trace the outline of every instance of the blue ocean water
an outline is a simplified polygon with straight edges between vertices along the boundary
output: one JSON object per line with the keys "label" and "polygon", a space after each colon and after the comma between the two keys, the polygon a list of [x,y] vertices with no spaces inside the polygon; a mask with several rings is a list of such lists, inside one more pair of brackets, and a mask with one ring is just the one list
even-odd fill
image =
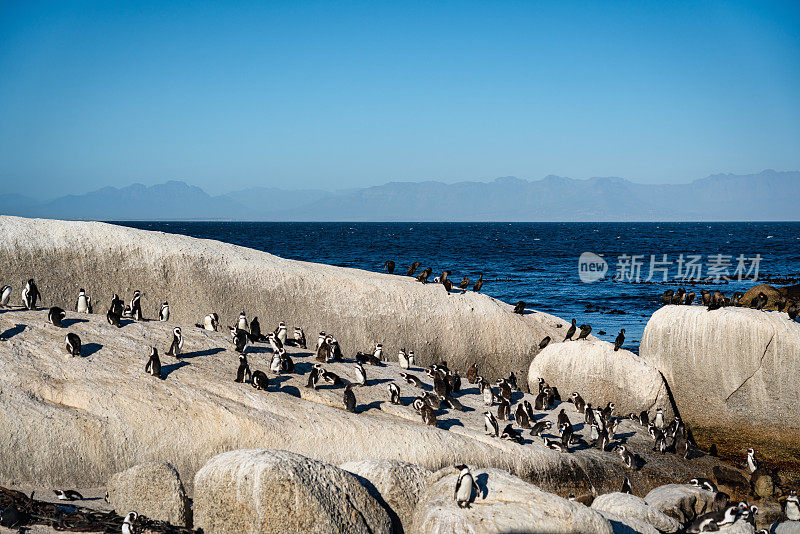
{"label": "blue ocean water", "polygon": [[[433,277],[448,269],[455,284],[468,275],[471,286],[483,272],[483,293],[513,304],[524,299],[529,307],[592,325],[594,335],[612,342],[621,328],[626,328],[626,348],[636,351],[648,318],[660,305],[658,297],[666,288],[696,291],[698,302],[700,289],[719,290],[727,294],[751,288],[756,268],[759,279],[782,285],[800,281],[800,222],[778,223],[356,223],[146,222],[116,222],[125,226],[213,239],[265,251],[287,258],[381,272],[386,259],[397,262],[396,274],[405,275],[407,266],[416,261],[433,268]],[[604,278],[589,284],[580,281],[578,261],[584,251],[600,256],[609,266]]]}

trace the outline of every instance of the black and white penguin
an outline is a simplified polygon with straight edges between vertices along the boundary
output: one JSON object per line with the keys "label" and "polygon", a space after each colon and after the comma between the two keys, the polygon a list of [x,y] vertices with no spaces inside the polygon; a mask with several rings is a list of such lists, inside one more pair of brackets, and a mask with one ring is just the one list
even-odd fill
{"label": "black and white penguin", "polygon": [[617,449],[619,455],[623,462],[627,467],[631,469],[635,469],[637,464],[635,456],[629,451],[625,445],[619,445]]}
{"label": "black and white penguin", "polygon": [[388,274],[393,274],[395,269],[395,262],[391,260],[387,260],[384,265],[383,267],[387,269]]}
{"label": "black and white penguin", "polygon": [[409,369],[410,365],[409,366],[409,361],[404,349],[401,348],[398,353],[398,360],[399,366],[403,369]]}
{"label": "black and white penguin", "polygon": [[260,324],[256,315],[250,322],[250,330],[248,338],[252,343],[264,341],[266,337],[262,335]]}
{"label": "black and white penguin", "polygon": [[621,493],[632,494],[632,486],[629,478],[626,476],[624,479],[622,486],[620,491]]}
{"label": "black and white penguin", "polygon": [[497,420],[494,416],[489,410],[484,413],[484,420],[485,432],[494,437],[499,437],[499,426]]}
{"label": "black and white penguin", "polygon": [[510,413],[510,404],[506,399],[502,398],[497,408],[497,419],[501,421],[505,421],[509,419]]}
{"label": "black and white penguin", "polygon": [[547,337],[543,338],[539,345],[539,349],[544,349],[551,341],[551,337],[549,336],[545,336]]}
{"label": "black and white penguin", "polygon": [[456,398],[452,397],[447,397],[442,400],[442,405],[446,408],[458,411],[464,411],[464,406]]}
{"label": "black and white penguin", "polygon": [[389,390],[390,403],[395,405],[400,404],[400,390],[396,383],[392,382],[387,386],[388,392]]}
{"label": "black and white penguin", "polygon": [[110,310],[121,317],[124,311],[124,302],[119,297],[116,293],[112,295]]}
{"label": "black and white penguin", "polygon": [[294,361],[292,359],[286,352],[283,348],[279,354],[282,372],[287,373],[294,373],[295,371]]}
{"label": "black and white penguin", "polygon": [[788,520],[793,521],[800,521],[800,498],[799,498],[796,490],[791,490],[788,495],[785,502],[784,508],[784,512]]}
{"label": "black and white penguin", "polygon": [[527,304],[526,302],[521,300],[517,302],[513,310],[513,313],[522,315]]}
{"label": "black and white penguin", "polygon": [[625,329],[621,329],[621,330],[617,337],[616,338],[614,345],[614,351],[618,351],[622,346],[625,340]]}
{"label": "black and white penguin", "polygon": [[122,327],[121,322],[121,315],[116,313],[112,306],[112,308],[108,310],[106,317],[109,324],[118,328]]}
{"label": "black and white penguin", "polygon": [[66,316],[66,312],[59,307],[55,306],[49,309],[48,314],[48,322],[57,327],[62,327],[62,321]]}
{"label": "black and white penguin", "polygon": [[383,347],[382,343],[376,343],[375,348],[372,355],[372,361],[369,362],[373,365],[380,365],[383,360]]}
{"label": "black and white penguin", "polygon": [[149,358],[146,364],[145,368],[145,372],[149,374],[158,378],[162,378],[161,373],[161,364],[157,349],[155,347],[151,347]]}
{"label": "black and white penguin", "polygon": [[252,386],[258,390],[262,390],[266,391],[269,384],[269,380],[267,375],[263,371],[257,370],[252,374]]}
{"label": "black and white penguin", "polygon": [[718,531],[725,526],[732,525],[738,518],[740,514],[738,505],[727,505],[724,509],[700,515],[688,526],[686,530],[687,534],[696,534],[704,532]]}
{"label": "black and white penguin", "polygon": [[286,342],[287,337],[288,331],[287,333],[287,328],[284,321],[280,321],[278,326],[275,331],[276,336],[283,346]]}
{"label": "black and white penguin", "polygon": [[571,340],[577,329],[576,324],[576,319],[572,319],[571,325],[566,334],[564,341],[566,341]]}
{"label": "black and white penguin", "polygon": [[272,354],[270,366],[270,371],[275,374],[280,374],[282,370],[281,359],[280,353],[278,352]]}
{"label": "black and white penguin", "polygon": [[29,279],[25,285],[22,292],[22,298],[23,306],[30,311],[36,308],[37,300],[41,298],[41,295],[35,282],[34,279]]}
{"label": "black and white penguin", "polygon": [[424,424],[435,427],[438,426],[436,417],[434,409],[430,405],[425,404],[422,408],[421,412],[421,416]]}
{"label": "black and white penguin", "polygon": [[500,397],[510,402],[512,393],[512,389],[511,386],[506,379],[501,378],[497,380],[498,393]]}
{"label": "black and white penguin", "polygon": [[474,490],[476,494],[480,491],[469,468],[463,464],[455,466],[460,472],[456,482],[454,493],[454,500],[456,501],[459,508],[470,508],[470,504],[472,500],[473,490]]}
{"label": "black and white penguin", "polygon": [[492,387],[487,383],[482,389],[482,394],[485,406],[492,406],[494,403],[497,397],[494,393]]}
{"label": "black and white penguin", "polygon": [[747,462],[748,471],[751,473],[755,472],[758,468],[758,461],[757,461],[754,449],[748,447],[747,452],[747,457],[746,464]]}
{"label": "black and white penguin", "polygon": [[665,427],[665,422],[664,418],[663,409],[659,407],[656,411],[656,414],[653,420],[653,423],[657,429],[662,429]]}
{"label": "black and white penguin", "polygon": [[422,381],[416,376],[412,374],[408,373],[399,373],[401,377],[409,384],[420,389],[424,389]]}
{"label": "black and white penguin", "polygon": [[435,410],[440,410],[442,406],[441,397],[431,392],[427,392],[423,394],[423,401],[428,405]]}
{"label": "black and white penguin", "polygon": [[582,414],[585,412],[586,404],[584,400],[578,392],[573,392],[570,397],[570,401],[575,405],[577,411]]}
{"label": "black and white penguin", "polygon": [[307,348],[306,339],[305,335],[301,327],[294,327],[294,337],[296,345],[301,348],[305,349]]}
{"label": "black and white penguin", "polygon": [[245,352],[248,341],[248,335],[247,331],[238,328],[234,328],[229,326],[229,330],[231,335],[231,340],[234,345],[235,351],[241,354]]}
{"label": "black and white penguin", "polygon": [[[269,334],[268,341],[273,352],[276,353],[283,349],[283,344],[280,339],[276,336],[274,332]],[[330,352],[329,342],[325,344],[326,352]],[[326,354],[326,360],[329,359]],[[327,339],[331,339],[329,335]]]}
{"label": "black and white penguin", "polygon": [[335,373],[332,372],[325,369],[321,369],[321,379],[333,385],[340,385],[343,383],[341,377]]}
{"label": "black and white penguin", "polygon": [[694,478],[689,481],[692,486],[712,492],[717,494],[718,490],[716,485],[711,479],[705,478],[700,477],[698,478]]}
{"label": "black and white penguin", "polygon": [[218,314],[214,313],[210,313],[204,317],[202,325],[197,325],[208,331],[217,331],[219,323],[219,318]]}
{"label": "black and white penguin", "polygon": [[133,297],[130,303],[131,316],[134,320],[139,321],[143,321],[141,302],[141,292],[135,289]]}
{"label": "black and white penguin", "polygon": [[352,384],[346,384],[344,391],[344,402],[345,408],[348,412],[355,413],[356,404],[356,400],[355,395],[352,389]]}
{"label": "black and white penguin", "polygon": [[182,335],[182,332],[180,327],[173,328],[173,333],[170,348],[166,354],[174,357],[179,358],[183,348],[184,343],[184,339]]}
{"label": "black and white penguin", "polygon": [[65,346],[67,354],[71,356],[81,356],[81,341],[78,335],[74,333],[68,333],[65,338]]}
{"label": "black and white penguin", "polygon": [[238,319],[237,324],[237,328],[242,330],[249,331],[249,324],[246,315],[244,311],[242,311],[239,316]]}
{"label": "black and white penguin", "polygon": [[355,363],[355,374],[356,376],[355,385],[361,386],[365,386],[367,380],[366,371],[361,363]]}
{"label": "black and white penguin", "polygon": [[587,339],[588,335],[591,333],[592,329],[593,328],[589,325],[584,324],[580,326],[580,331],[579,335],[577,339],[579,340],[583,339]]}
{"label": "black and white penguin", "polygon": [[76,312],[84,314],[92,314],[92,309],[91,298],[88,296],[83,288],[80,288],[76,303]]}
{"label": "black and white penguin", "polygon": [[240,383],[246,383],[252,381],[252,375],[247,358],[246,354],[240,354],[239,359],[239,364],[236,377],[235,382]]}
{"label": "black and white penguin", "polygon": [[512,441],[518,443],[522,443],[522,438],[519,432],[513,428],[513,425],[509,423],[505,427],[500,435],[501,439]]}
{"label": "black and white penguin", "polygon": [[649,419],[649,415],[646,409],[640,413],[638,421],[639,421],[641,425],[645,427],[649,427],[650,424]]}
{"label": "black and white penguin", "polygon": [[521,403],[528,418],[528,420],[531,424],[535,419],[535,416],[532,404],[527,400],[523,400],[522,403]]}
{"label": "black and white penguin", "polygon": [[561,452],[568,452],[568,450],[560,440],[556,440],[550,439],[545,436],[541,436],[543,442],[547,448]]}
{"label": "black and white penguin", "polygon": [[164,301],[161,306],[159,312],[159,320],[163,322],[169,321],[170,313],[170,308],[168,302]]}
{"label": "black and white penguin", "polygon": [[415,358],[415,354],[413,350],[408,351],[408,359],[409,369],[416,367]]}
{"label": "black and white penguin", "polygon": [[545,388],[545,391],[540,392],[536,397],[534,403],[534,408],[538,411],[542,411],[546,409],[547,405],[547,399],[549,388]]}
{"label": "black and white penguin", "polygon": [[[525,429],[530,428],[530,421],[524,405],[522,403],[518,403],[514,413],[514,418],[516,423],[520,428]],[[505,402],[505,399],[502,400]]]}
{"label": "black and white penguin", "polygon": [[315,364],[310,371],[306,386],[308,388],[316,389],[321,379],[321,368],[317,366],[319,364]]}
{"label": "black and white penguin", "polygon": [[557,418],[557,425],[559,429],[563,426],[566,425],[572,426],[567,415],[565,411],[566,410],[562,408],[559,412]]}
{"label": "black and white penguin", "polygon": [[531,429],[531,435],[541,437],[543,432],[552,428],[552,423],[549,421],[543,421],[536,422]]}
{"label": "black and white penguin", "polygon": [[135,523],[138,517],[138,515],[135,511],[131,511],[125,516],[121,530],[122,534],[135,534]]}
{"label": "black and white penguin", "polygon": [[4,285],[0,290],[0,307],[4,308],[8,306],[12,292],[12,287],[8,285]]}
{"label": "black and white penguin", "polygon": [[74,490],[62,490],[54,489],[53,492],[59,500],[66,501],[84,500],[84,497],[78,492]]}
{"label": "black and white penguin", "polygon": [[343,357],[341,348],[337,339],[332,337],[333,336],[328,336],[329,339],[328,342],[329,347],[328,352],[328,357],[327,361],[331,362],[334,361],[342,360]]}

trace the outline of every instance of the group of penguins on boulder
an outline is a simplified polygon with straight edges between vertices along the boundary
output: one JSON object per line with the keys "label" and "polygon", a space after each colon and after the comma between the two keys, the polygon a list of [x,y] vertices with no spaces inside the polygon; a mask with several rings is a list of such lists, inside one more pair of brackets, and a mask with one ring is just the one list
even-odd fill
{"label": "group of penguins on boulder", "polygon": [[[747,303],[744,299],[744,292],[735,292],[728,298],[723,292],[717,291],[711,292],[704,289],[700,291],[702,305],[707,307],[708,312],[725,307],[744,307],[764,311],[769,302],[769,298],[764,292],[760,292]],[[681,288],[676,291],[668,288],[659,298],[663,305],[690,305],[694,302],[696,294]],[[777,313],[785,310],[790,320],[795,320],[800,312],[800,301],[791,300],[782,294],[775,301],[774,306]]]}
{"label": "group of penguins on boulder", "polygon": [[[622,418],[616,416],[614,402],[594,407],[574,391],[568,400],[584,418],[584,426],[590,430],[585,440],[576,433],[564,409],[557,416],[558,435],[548,434],[552,427],[551,421],[537,420],[536,411],[546,411],[557,407],[561,399],[558,389],[540,378],[534,404],[524,399],[512,409],[512,394],[519,391],[515,374],[497,380],[494,385],[478,373],[477,363],[467,370],[466,380],[477,385],[486,407],[497,405],[496,412],[484,411],[484,431],[493,437],[524,444],[523,431],[528,429],[530,435],[540,439],[545,447],[567,454],[577,445],[596,447],[605,452],[616,451],[625,466],[633,470],[639,470],[646,462],[621,442],[615,443]],[[283,320],[273,332],[263,336],[257,316],[250,322],[242,311],[235,327],[229,326],[231,341],[240,357],[235,382],[251,384],[256,389],[267,390],[270,383],[268,375],[260,370],[251,371],[245,350],[249,343],[269,343],[273,354],[269,370],[275,374],[295,372],[293,359],[286,353],[285,346],[308,347],[303,329],[296,326],[291,338]],[[343,402],[346,410],[355,413],[357,404],[353,387],[367,385],[366,365],[384,366],[383,344],[377,343],[373,351],[355,355],[355,381],[348,381],[326,368],[324,364],[344,361],[341,347],[335,337],[323,331],[317,338],[315,363],[309,374],[306,387],[315,389],[322,383],[344,387]],[[433,391],[426,391],[423,381],[413,373],[399,372],[400,379],[421,391],[410,404],[426,425],[437,426],[437,411],[448,409],[460,411],[464,409],[454,394],[461,392],[462,378],[443,361],[425,369],[425,373],[433,382]],[[648,411],[627,416],[647,429],[654,442],[653,451],[674,454],[690,459],[700,453],[679,416],[667,424],[659,407],[651,421]],[[743,520],[753,523],[757,507],[744,503],[728,504],[728,494],[718,491],[712,480],[699,478],[691,481],[693,485],[716,492],[714,509],[686,526],[686,533],[707,532]],[[143,321],[141,294],[137,289],[128,305],[114,293],[106,316],[108,323],[118,328],[122,327],[122,318]],[[474,479],[467,465],[457,465],[460,471],[454,494],[459,507],[468,507],[473,498]],[[25,285],[22,296],[24,309],[33,310],[41,296],[32,278]],[[180,326],[173,328],[170,346],[166,354],[180,359],[184,346],[184,339]],[[162,379],[161,365],[156,346],[151,348],[144,372]],[[77,334],[68,333],[64,343],[69,356],[81,356],[81,341]],[[75,305],[77,313],[93,313],[91,298],[81,288]],[[415,367],[415,352],[400,349],[397,361],[405,372]],[[800,519],[797,494],[793,490],[786,499],[786,515]],[[212,331],[218,331],[219,315],[210,312],[196,327]],[[57,306],[48,309],[48,322],[60,327],[67,313]],[[389,403],[401,405],[400,390],[394,381],[387,385]],[[11,289],[5,285],[0,291],[0,306],[7,307]],[[159,307],[159,321],[168,321],[170,314],[168,301]],[[752,474],[757,468],[754,451],[749,448],[747,463]],[[591,326],[582,325],[578,339],[585,339],[591,331]],[[564,341],[570,340],[577,329],[574,319]],[[631,493],[630,481],[626,476],[622,488],[623,492]],[[617,351],[624,339],[624,329],[614,345]],[[693,296],[680,295],[681,303],[691,303]],[[708,302],[717,302],[719,297],[711,294]],[[500,422],[514,419],[500,430]],[[547,337],[539,347],[545,346],[551,341]]]}

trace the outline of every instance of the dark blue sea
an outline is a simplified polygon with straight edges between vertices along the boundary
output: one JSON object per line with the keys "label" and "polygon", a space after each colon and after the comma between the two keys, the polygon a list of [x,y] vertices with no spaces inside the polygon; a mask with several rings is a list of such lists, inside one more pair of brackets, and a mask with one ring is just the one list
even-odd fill
{"label": "dark blue sea", "polygon": [[[778,286],[800,282],[800,223],[346,223],[154,222],[117,222],[122,225],[223,241],[267,252],[287,258],[381,272],[386,259],[397,263],[395,274],[404,275],[408,265],[416,261],[433,268],[432,278],[447,269],[456,285],[465,276],[470,277],[470,289],[481,272],[484,278],[482,292],[512,304],[524,299],[528,307],[591,325],[597,337],[613,341],[621,327],[626,329],[626,347],[636,352],[648,317],[661,305],[657,297],[666,289],[683,287],[700,295],[700,289],[719,290],[728,295],[764,281]],[[601,257],[584,256],[584,278],[602,271],[603,260],[608,269],[604,277],[589,284],[581,281],[578,259],[586,252]]]}

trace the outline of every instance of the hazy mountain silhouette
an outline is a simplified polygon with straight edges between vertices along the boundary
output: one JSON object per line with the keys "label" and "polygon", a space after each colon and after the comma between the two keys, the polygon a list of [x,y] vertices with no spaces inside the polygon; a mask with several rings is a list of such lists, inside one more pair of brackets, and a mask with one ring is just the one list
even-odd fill
{"label": "hazy mountain silhouette", "polygon": [[175,181],[149,187],[139,184],[121,188],[108,187],[82,195],[68,195],[43,204],[19,195],[0,195],[0,213],[16,215],[66,219],[117,220],[259,220],[292,221],[686,221],[798,220],[800,200],[800,171],[782,172],[767,170],[753,175],[713,175],[687,184],[659,185],[638,184],[622,178],[594,178],[583,180],[552,176],[539,180],[526,180],[506,176],[490,182],[393,182],[378,186],[335,192],[312,190],[289,191],[272,188],[251,188],[212,197],[198,187]]}

